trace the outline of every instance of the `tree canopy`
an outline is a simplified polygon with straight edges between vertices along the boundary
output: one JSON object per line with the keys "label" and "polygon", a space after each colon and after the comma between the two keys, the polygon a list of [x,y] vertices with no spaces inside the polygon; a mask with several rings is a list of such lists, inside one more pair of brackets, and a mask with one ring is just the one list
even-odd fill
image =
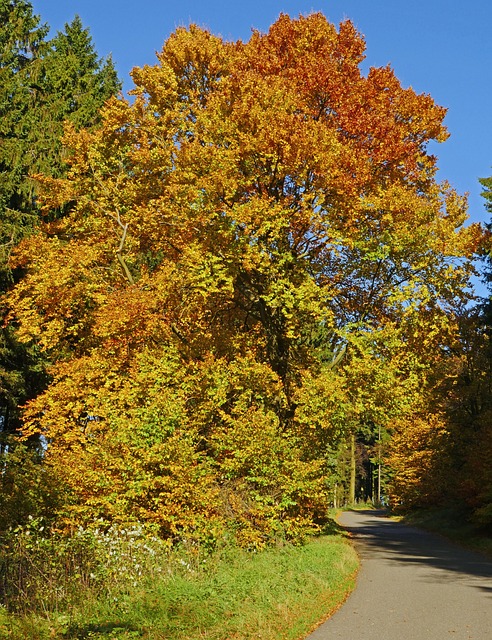
{"label": "tree canopy", "polygon": [[[165,43],[155,65],[133,69],[133,99],[112,98],[102,110],[98,128],[81,128],[78,114],[65,128],[63,156],[69,167],[65,175],[37,174],[45,224],[17,247],[11,265],[25,274],[8,297],[19,340],[37,345],[52,362],[52,384],[26,407],[24,434],[43,433],[49,444],[46,455],[73,492],[67,519],[140,519],[171,538],[184,532],[215,536],[228,527],[245,544],[259,544],[280,531],[295,538],[321,521],[337,478],[332,464],[342,443],[359,429],[395,428],[417,412],[430,370],[455,336],[454,308],[467,299],[466,289],[481,231],[477,225],[466,226],[466,200],[436,178],[436,159],[427,149],[430,141],[445,141],[444,110],[425,95],[403,88],[390,67],[361,72],[365,43],[349,20],[337,29],[318,13],[296,19],[282,14],[266,33],[254,32],[249,42],[229,43],[196,26],[177,29]],[[73,25],[54,47],[63,48],[79,27]]]}

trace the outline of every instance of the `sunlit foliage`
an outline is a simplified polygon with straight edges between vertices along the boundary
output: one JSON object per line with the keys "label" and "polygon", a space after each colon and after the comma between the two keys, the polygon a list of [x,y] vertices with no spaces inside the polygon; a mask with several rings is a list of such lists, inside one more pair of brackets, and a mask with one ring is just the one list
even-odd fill
{"label": "sunlit foliage", "polygon": [[[9,297],[20,340],[36,343],[52,360],[53,384],[26,408],[24,434],[42,433],[48,443],[46,458],[75,496],[65,514],[66,522],[140,520],[168,537],[193,536],[213,538],[231,531],[241,544],[258,546],[279,535],[297,540],[323,520],[335,482],[333,458],[342,443],[359,429],[387,428],[413,413],[433,349],[443,347],[454,331],[448,311],[464,294],[480,229],[466,226],[466,202],[449,185],[436,183],[436,159],[426,151],[430,140],[445,141],[444,111],[427,96],[402,88],[390,67],[361,72],[365,42],[348,20],[335,29],[320,13],[295,19],[282,15],[266,34],[254,32],[249,42],[229,43],[195,26],[177,29],[164,44],[156,65],[133,69],[133,100],[112,99],[102,111],[102,126],[89,132],[68,124],[64,139],[68,177],[39,176],[47,222],[43,230],[20,245],[11,264],[27,273]],[[49,214],[70,202],[70,212],[60,219]]]}

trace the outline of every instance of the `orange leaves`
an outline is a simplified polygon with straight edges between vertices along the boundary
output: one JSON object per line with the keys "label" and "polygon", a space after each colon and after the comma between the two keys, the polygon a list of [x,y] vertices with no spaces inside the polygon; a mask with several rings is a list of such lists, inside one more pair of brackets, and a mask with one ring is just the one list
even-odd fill
{"label": "orange leaves", "polygon": [[318,116],[328,101],[332,101],[339,92],[348,89],[353,78],[359,75],[358,65],[363,58],[364,43],[350,22],[342,23],[339,33],[321,14],[317,13],[294,20],[283,13],[265,36],[254,32],[246,53],[248,67],[253,66],[263,77],[278,76],[285,78],[288,84],[292,85],[304,96],[308,106],[313,110],[311,115]]}
{"label": "orange leaves", "polygon": [[[335,28],[320,13],[294,20],[283,14],[266,34],[254,33],[249,42],[228,43],[195,26],[177,30],[164,45],[156,65],[133,70],[135,101],[111,100],[104,109],[100,128],[89,132],[66,128],[65,141],[71,171],[62,182],[43,178],[45,210],[69,203],[70,211],[18,248],[16,261],[27,273],[9,298],[22,339],[35,340],[58,361],[50,388],[26,410],[27,428],[45,430],[50,440],[50,457],[60,465],[73,461],[66,477],[78,497],[108,517],[145,519],[172,537],[209,519],[251,532],[253,525],[270,534],[290,522],[306,522],[326,504],[323,454],[359,424],[383,426],[415,410],[428,352],[450,342],[453,328],[443,308],[460,296],[471,268],[469,259],[480,238],[478,228],[463,229],[467,203],[446,186],[435,183],[435,160],[425,149],[430,140],[445,140],[444,110],[411,89],[403,89],[390,68],[372,69],[365,78],[360,69],[365,43],[349,21]],[[76,415],[84,410],[105,418],[82,432]],[[76,480],[89,469],[83,488]],[[426,439],[425,421],[417,432]]]}
{"label": "orange leaves", "polygon": [[[350,22],[341,23],[338,34],[320,13],[294,20],[283,14],[266,35],[255,34],[245,50],[249,70],[270,82],[284,81],[290,95],[296,96],[297,110],[331,129],[343,144],[343,155],[340,160],[344,173],[339,187],[345,197],[352,192],[356,195],[371,188],[374,183],[383,179],[387,182],[389,177],[417,180],[419,173],[419,155],[424,152],[426,143],[431,139],[444,140],[446,135],[442,122],[446,110],[435,106],[429,96],[418,96],[410,89],[403,90],[390,68],[372,69],[367,78],[363,77],[359,68],[365,46],[364,41]],[[433,161],[428,157],[429,170]]]}
{"label": "orange leaves", "polygon": [[141,110],[145,109],[147,105],[145,101],[147,99],[154,109],[158,110],[161,115],[174,108],[178,99],[178,80],[174,71],[161,54],[160,61],[161,65],[153,67],[146,65],[142,68],[136,67],[132,70],[131,76],[136,86],[132,91],[134,95],[138,96],[137,103]]}

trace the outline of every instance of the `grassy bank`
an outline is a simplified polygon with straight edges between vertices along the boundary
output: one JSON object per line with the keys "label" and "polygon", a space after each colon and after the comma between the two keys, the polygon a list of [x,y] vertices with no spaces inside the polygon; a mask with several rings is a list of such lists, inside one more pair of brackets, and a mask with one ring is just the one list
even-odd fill
{"label": "grassy bank", "polygon": [[[229,548],[207,555],[201,554],[196,548],[159,555],[154,552],[152,562],[140,560],[137,552],[121,554],[126,560],[140,565],[129,572],[127,567],[107,575],[103,588],[81,583],[79,596],[58,605],[53,602],[42,612],[42,599],[38,599],[37,614],[29,610],[29,603],[15,614],[0,609],[0,638],[12,640],[92,639],[107,640],[126,640],[138,638],[149,640],[248,640],[297,640],[304,637],[332,611],[338,607],[352,588],[358,563],[354,551],[342,534],[335,533],[310,539],[303,547],[285,545],[255,553]],[[56,589],[58,585],[52,584],[49,589]]]}

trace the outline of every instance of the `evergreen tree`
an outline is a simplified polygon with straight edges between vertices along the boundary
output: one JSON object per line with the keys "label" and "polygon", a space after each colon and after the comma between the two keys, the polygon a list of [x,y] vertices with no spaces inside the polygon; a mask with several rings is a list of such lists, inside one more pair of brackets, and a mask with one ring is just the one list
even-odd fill
{"label": "evergreen tree", "polygon": [[[12,282],[13,276],[8,266],[8,258],[12,249],[19,240],[34,225],[33,198],[33,186],[27,175],[27,170],[32,161],[31,150],[28,144],[29,135],[40,94],[41,61],[48,29],[47,25],[40,25],[39,17],[34,15],[31,4],[25,0],[0,0],[0,292],[4,292]],[[36,376],[30,374],[36,367],[32,366],[32,358],[27,349],[17,343],[12,328],[2,330],[0,337],[0,430],[4,431],[14,428],[16,405],[30,395],[28,389]]]}
{"label": "evergreen tree", "polygon": [[39,18],[33,14],[31,4],[25,0],[0,0],[0,286],[3,291],[12,277],[6,265],[7,259],[11,249],[27,227],[32,226],[33,194],[32,184],[27,175],[27,171],[32,165],[32,150],[27,144],[34,112],[39,101],[40,91],[41,58],[48,29],[45,25],[40,26]]}
{"label": "evergreen tree", "polygon": [[90,127],[98,122],[100,108],[107,99],[118,91],[121,87],[111,58],[100,60],[97,55],[88,29],[84,29],[80,17],[76,16],[71,24],[65,24],[65,32],[59,32],[50,43],[50,49],[45,58],[45,82],[47,86],[47,100],[57,122],[69,120],[78,127]]}
{"label": "evergreen tree", "polygon": [[[51,40],[47,40],[48,26],[40,24],[40,18],[34,14],[31,3],[26,0],[0,0],[0,295],[14,283],[20,274],[13,273],[8,262],[11,251],[23,237],[32,232],[39,220],[35,186],[32,176],[38,173],[58,177],[64,174],[65,168],[61,152],[61,139],[65,121],[70,121],[78,128],[95,126],[98,122],[100,109],[106,100],[121,88],[112,60],[100,60],[89,33],[78,16]],[[0,430],[13,430],[17,427],[16,407],[41,389],[45,380],[42,365],[33,347],[28,348],[18,343],[13,328],[3,329],[0,338]]]}
{"label": "evergreen tree", "polygon": [[50,42],[43,60],[43,99],[38,111],[39,127],[32,129],[33,142],[38,151],[36,170],[43,174],[58,177],[64,174],[65,166],[61,153],[61,140],[65,121],[71,121],[77,129],[94,127],[99,122],[99,111],[106,100],[117,92],[121,87],[111,58],[100,60],[96,52],[88,29],[84,29],[80,19],[77,15],[72,22],[65,25],[65,31],[59,32]]}

